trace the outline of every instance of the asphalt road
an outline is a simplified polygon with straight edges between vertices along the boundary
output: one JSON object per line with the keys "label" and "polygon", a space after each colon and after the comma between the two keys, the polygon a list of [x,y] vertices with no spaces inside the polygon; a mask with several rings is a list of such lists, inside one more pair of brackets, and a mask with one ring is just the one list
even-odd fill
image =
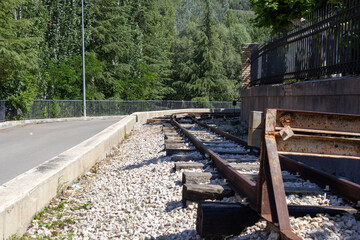
{"label": "asphalt road", "polygon": [[52,123],[36,124],[21,126],[0,130],[0,185],[27,171],[67,150],[98,133],[104,129],[120,120],[120,117],[115,119],[95,119],[87,121],[56,122]]}

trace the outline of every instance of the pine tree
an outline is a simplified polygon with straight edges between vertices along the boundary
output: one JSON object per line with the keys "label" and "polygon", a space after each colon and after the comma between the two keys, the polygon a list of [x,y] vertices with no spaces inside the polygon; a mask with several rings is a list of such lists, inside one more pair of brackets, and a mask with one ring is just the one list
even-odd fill
{"label": "pine tree", "polygon": [[155,77],[151,83],[150,81],[149,91],[147,93],[149,99],[160,99],[167,95],[169,95],[173,93],[172,89],[168,86],[171,79],[172,72],[171,65],[171,47],[174,39],[175,31],[175,8],[172,0],[145,0],[143,6],[141,14],[143,18],[141,26],[144,38],[143,45],[143,49],[142,53],[144,62],[149,67],[149,71],[153,73]]}
{"label": "pine tree", "polygon": [[222,74],[221,64],[219,60],[220,54],[219,38],[217,34],[214,30],[215,24],[215,20],[212,15],[212,11],[210,7],[210,0],[204,0],[205,13],[204,14],[203,25],[201,26],[202,34],[200,41],[196,42],[195,45],[196,52],[195,53],[195,61],[199,67],[198,77],[189,83],[193,84],[192,85],[192,89],[197,93],[197,97],[193,100],[215,100],[211,94],[212,88],[216,87],[216,82],[224,77]]}
{"label": "pine tree", "polygon": [[28,2],[24,0],[8,0],[0,2],[0,99],[4,99],[8,100],[15,114],[18,113],[19,117],[23,117],[32,101],[38,95],[38,84],[39,48],[42,40],[41,21],[37,22],[33,14],[39,10],[40,6],[36,1]]}

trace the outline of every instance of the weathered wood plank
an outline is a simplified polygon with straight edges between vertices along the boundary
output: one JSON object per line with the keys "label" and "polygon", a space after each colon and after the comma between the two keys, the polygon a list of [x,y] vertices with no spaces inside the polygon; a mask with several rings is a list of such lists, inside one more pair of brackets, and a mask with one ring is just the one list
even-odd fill
{"label": "weathered wood plank", "polygon": [[220,178],[220,175],[218,173],[204,172],[183,172],[182,179],[182,183],[185,184],[194,184],[207,183],[211,180],[215,179]]}
{"label": "weathered wood plank", "polygon": [[237,163],[230,163],[228,164],[236,170],[241,171],[258,171],[259,169],[259,165],[251,164],[239,163],[241,164]]}
{"label": "weathered wood plank", "polygon": [[197,211],[196,228],[197,231],[200,236],[206,239],[224,239],[224,237],[231,235],[237,235],[241,233],[246,227],[254,225],[260,218],[257,213],[248,207],[240,204],[233,204],[217,202],[199,202]]}
{"label": "weathered wood plank", "polygon": [[[245,227],[255,224],[259,218],[255,211],[251,210],[250,208],[239,203],[208,202],[199,202],[197,213],[196,228],[199,234],[207,239],[222,239],[226,236],[239,234]],[[320,213],[323,214],[328,214],[332,216],[340,214],[357,214],[358,210],[351,207],[343,206],[312,206],[306,205],[302,206],[298,205],[288,205],[289,215],[299,217],[309,215],[313,217]]]}
{"label": "weathered wood plank", "polygon": [[183,137],[179,136],[174,136],[176,137],[165,137],[165,141],[168,140],[170,141],[183,140]]}
{"label": "weathered wood plank", "polygon": [[216,149],[212,149],[215,153],[220,154],[218,155],[225,154],[244,155],[249,154],[249,152],[245,150],[244,151],[242,150],[234,150],[228,149],[230,150],[222,149],[218,149],[214,148]]}
{"label": "weathered wood plank", "polygon": [[194,148],[189,148],[185,149],[181,148],[166,148],[166,155],[169,156],[176,154],[185,154],[194,152],[197,150]]}
{"label": "weathered wood plank", "polygon": [[212,184],[184,184],[183,187],[182,196],[182,200],[184,204],[188,201],[193,201],[195,202],[203,200],[212,199],[222,199],[225,197],[230,197],[234,195],[234,193],[232,189],[228,186],[224,186]]}
{"label": "weathered wood plank", "polygon": [[178,171],[182,169],[203,169],[205,165],[203,163],[193,162],[178,162],[176,163],[175,164],[175,170]]}
{"label": "weathered wood plank", "polygon": [[186,146],[186,144],[184,143],[168,143],[166,144],[165,145],[165,149],[169,149],[167,148],[172,149],[180,148],[184,148],[188,149],[186,148],[191,148],[191,146]]}
{"label": "weathered wood plank", "polygon": [[[221,176],[219,173],[215,172],[184,172],[182,177],[182,181],[183,183],[196,184],[206,183],[214,179],[220,178]],[[292,175],[284,175],[282,180],[289,182],[297,181],[299,179]],[[249,180],[253,181],[257,181],[258,174],[242,174],[246,177],[250,179]],[[292,191],[295,189],[291,189]]]}
{"label": "weathered wood plank", "polygon": [[181,161],[194,161],[203,160],[206,158],[201,155],[193,155],[189,154],[187,155],[183,155],[177,154],[179,155],[175,155],[171,156],[171,160],[176,162]]}
{"label": "weathered wood plank", "polygon": [[185,140],[183,139],[165,139],[165,144],[180,143],[185,143]]}

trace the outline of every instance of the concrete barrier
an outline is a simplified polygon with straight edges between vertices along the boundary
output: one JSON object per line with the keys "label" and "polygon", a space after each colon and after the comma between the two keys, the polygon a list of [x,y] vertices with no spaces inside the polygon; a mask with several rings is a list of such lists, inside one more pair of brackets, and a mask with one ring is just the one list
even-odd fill
{"label": "concrete barrier", "polygon": [[10,121],[0,122],[0,129],[3,129],[17,126],[31,124],[39,124],[44,123],[59,122],[78,121],[89,121],[95,119],[104,119],[119,118],[119,116],[105,116],[101,117],[80,117],[62,118],[58,118],[40,119],[22,120],[14,121]]}
{"label": "concrete barrier", "polygon": [[72,148],[26,172],[0,186],[0,240],[6,239],[10,238],[13,234],[21,235],[25,232],[34,215],[46,206],[59,192],[63,188],[71,184],[80,176],[86,172],[98,161],[106,157],[106,153],[123,140],[125,135],[130,133],[136,122],[144,123],[148,118],[159,117],[175,113],[188,112],[221,112],[227,110],[221,109],[183,109],[177,110],[146,112],[138,112],[126,117],[92,137]]}

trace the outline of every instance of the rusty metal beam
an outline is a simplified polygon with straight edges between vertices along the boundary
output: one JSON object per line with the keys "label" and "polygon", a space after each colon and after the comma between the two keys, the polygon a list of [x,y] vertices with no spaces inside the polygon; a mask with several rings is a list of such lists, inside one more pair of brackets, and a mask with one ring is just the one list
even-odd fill
{"label": "rusty metal beam", "polygon": [[[312,112],[291,110],[273,109],[268,109],[267,114],[272,114],[273,124],[267,131],[276,136],[277,151],[280,155],[280,159],[282,168],[294,173],[300,173],[302,177],[306,178],[323,186],[329,185],[331,190],[349,200],[356,202],[360,200],[360,185],[344,179],[336,177],[297,161],[291,159],[283,155],[292,155],[339,158],[339,160],[344,159],[360,159],[360,116],[356,115],[327,113]],[[282,139],[282,131],[286,131],[287,139]],[[289,131],[293,133],[289,135]]]}
{"label": "rusty metal beam", "polygon": [[277,131],[275,134],[277,145],[277,151],[281,154],[291,154],[293,153],[297,155],[301,153],[304,155],[318,154],[322,154],[339,158],[345,158],[349,156],[356,159],[360,159],[360,138],[335,137],[312,135],[303,135],[295,134],[291,137],[284,141],[281,136]]}
{"label": "rusty metal beam", "polygon": [[257,210],[261,215],[265,219],[268,221],[268,225],[278,224],[278,228],[282,238],[295,240],[302,239],[294,234],[291,229],[288,210],[282,176],[279,156],[277,152],[277,144],[275,132],[276,110],[271,110],[271,109],[266,112],[265,121],[265,128],[264,136],[261,148],[260,164],[260,168],[257,185]]}
{"label": "rusty metal beam", "polygon": [[317,131],[330,131],[342,133],[347,133],[351,134],[355,133],[360,134],[360,118],[358,115],[342,114],[319,112],[304,111],[292,110],[276,109],[276,127],[283,128],[283,121],[285,116],[290,116],[289,123],[292,129],[296,129],[296,128],[300,129],[315,130],[316,133],[322,133]]}

